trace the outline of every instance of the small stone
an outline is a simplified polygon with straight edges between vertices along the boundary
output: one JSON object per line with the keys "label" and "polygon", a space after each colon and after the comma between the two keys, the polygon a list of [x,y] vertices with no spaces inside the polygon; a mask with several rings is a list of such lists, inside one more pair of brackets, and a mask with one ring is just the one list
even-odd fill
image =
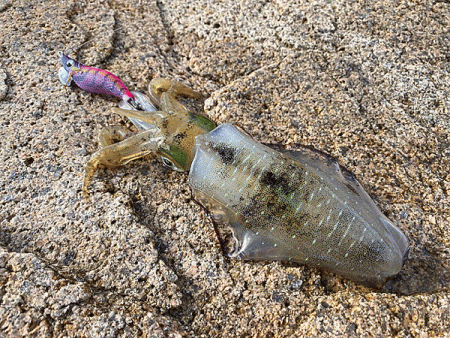
{"label": "small stone", "polygon": [[0,101],[4,99],[6,97],[8,90],[7,80],[7,76],[6,71],[2,68],[0,68]]}

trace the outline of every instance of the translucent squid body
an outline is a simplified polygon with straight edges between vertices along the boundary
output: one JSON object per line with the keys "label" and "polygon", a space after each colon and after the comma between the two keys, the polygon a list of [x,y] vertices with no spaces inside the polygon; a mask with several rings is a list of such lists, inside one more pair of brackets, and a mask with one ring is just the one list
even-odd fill
{"label": "translucent squid body", "polygon": [[[155,153],[162,157],[165,163],[180,171],[189,171],[189,182],[194,198],[208,210],[215,224],[230,228],[232,235],[232,249],[228,256],[248,260],[277,260],[301,263],[325,269],[370,286],[381,287],[387,279],[399,273],[407,256],[409,246],[405,235],[384,216],[351,173],[339,165],[337,161],[323,154],[306,149],[285,151],[278,151],[257,142],[244,132],[229,124],[216,125],[204,115],[188,111],[176,98],[181,95],[200,99],[201,95],[180,83],[163,79],[155,79],[149,84],[150,99],[143,94],[131,93],[143,111],[137,111],[135,106],[125,96],[120,108],[114,108],[113,112],[131,119],[140,132],[123,140],[123,130],[111,128],[100,137],[101,148],[91,158],[86,166],[84,190],[87,194],[90,181],[98,168],[114,168],[151,153]],[[121,141],[112,144],[112,139]]]}

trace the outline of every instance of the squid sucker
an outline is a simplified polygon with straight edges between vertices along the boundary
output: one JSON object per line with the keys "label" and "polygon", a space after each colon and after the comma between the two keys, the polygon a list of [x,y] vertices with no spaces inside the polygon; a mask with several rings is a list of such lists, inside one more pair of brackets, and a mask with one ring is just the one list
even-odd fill
{"label": "squid sucker", "polygon": [[[128,117],[139,131],[126,139],[122,130],[110,128],[100,138],[100,148],[87,163],[83,190],[88,194],[88,188],[97,168],[114,168],[151,153],[159,155],[166,164],[179,171],[189,171],[189,182],[194,198],[208,210],[214,222],[231,230],[233,243],[229,257],[248,260],[275,260],[301,263],[327,270],[372,287],[380,287],[390,278],[399,273],[407,257],[409,246],[407,238],[379,209],[352,174],[331,157],[307,148],[279,151],[259,143],[232,124],[217,125],[202,113],[191,112],[177,99],[180,95],[200,99],[200,94],[178,82],[165,79],[153,79],[149,86],[150,98],[140,93],[132,93],[124,96],[120,108],[114,108],[112,112]],[[66,72],[60,71],[61,82],[67,82]]]}

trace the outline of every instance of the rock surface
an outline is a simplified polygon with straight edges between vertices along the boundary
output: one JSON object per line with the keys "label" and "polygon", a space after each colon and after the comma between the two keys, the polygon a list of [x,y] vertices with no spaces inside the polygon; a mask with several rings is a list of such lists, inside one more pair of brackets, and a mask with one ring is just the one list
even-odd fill
{"label": "rock surface", "polygon": [[[0,125],[0,166],[0,335],[8,337],[26,336],[115,337],[178,337],[399,336],[444,336],[450,331],[450,209],[449,201],[450,118],[450,5],[448,1],[399,2],[297,1],[121,1],[7,1],[0,1]],[[83,63],[111,71],[133,90],[144,91],[152,77],[176,78],[208,96],[204,110],[216,123],[236,122],[260,142],[289,145],[306,144],[329,153],[356,174],[385,214],[405,232],[411,243],[410,258],[399,275],[381,290],[368,289],[326,272],[274,262],[241,262],[223,257],[213,226],[205,213],[191,198],[186,174],[169,171],[153,156],[118,170],[98,172],[91,187],[90,204],[81,193],[85,164],[97,147],[95,136],[105,125],[129,123],[107,113],[118,101],[63,87],[56,78],[59,65],[58,51],[70,49],[69,54]]]}

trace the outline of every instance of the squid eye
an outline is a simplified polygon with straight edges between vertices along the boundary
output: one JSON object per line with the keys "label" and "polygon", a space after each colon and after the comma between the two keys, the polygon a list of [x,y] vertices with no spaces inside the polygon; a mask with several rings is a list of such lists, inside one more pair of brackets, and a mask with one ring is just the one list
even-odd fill
{"label": "squid eye", "polygon": [[176,170],[177,168],[176,166],[172,161],[165,157],[161,157],[161,159],[164,165],[172,169]]}
{"label": "squid eye", "polygon": [[74,61],[72,60],[70,60],[66,62],[66,66],[69,67],[73,67],[74,65]]}

